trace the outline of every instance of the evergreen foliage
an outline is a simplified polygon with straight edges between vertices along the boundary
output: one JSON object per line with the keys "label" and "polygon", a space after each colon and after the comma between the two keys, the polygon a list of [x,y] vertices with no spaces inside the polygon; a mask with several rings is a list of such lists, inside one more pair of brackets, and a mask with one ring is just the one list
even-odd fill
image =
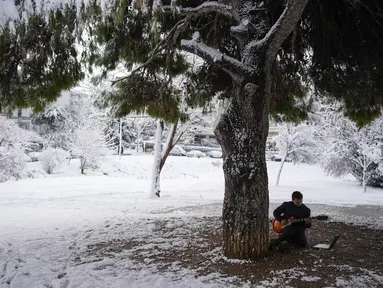
{"label": "evergreen foliage", "polygon": [[67,6],[59,10],[51,11],[47,17],[39,14],[31,15],[27,22],[16,22],[12,30],[9,25],[0,31],[0,110],[12,111],[16,108],[34,107],[35,111],[43,112],[47,103],[56,100],[62,90],[68,89],[77,83],[83,76],[78,58],[78,54],[74,46],[75,42],[76,20],[77,15],[74,6]]}
{"label": "evergreen foliage", "polygon": [[[171,80],[186,73],[188,77],[187,104],[192,107],[204,105],[218,92],[222,98],[231,97],[236,88],[228,75],[213,64],[204,64],[193,71],[178,50],[181,39],[190,39],[195,31],[199,31],[202,42],[240,61],[242,48],[230,32],[230,27],[236,24],[234,19],[215,12],[182,15],[170,10],[151,11],[153,1],[146,1],[148,6],[143,9],[131,9],[131,0],[117,0],[112,9],[105,14],[95,2],[84,11],[80,20],[75,6],[65,6],[47,15],[33,14],[26,21],[15,21],[14,28],[7,26],[0,31],[0,109],[11,109],[31,106],[41,112],[47,103],[55,100],[61,91],[74,85],[84,76],[74,44],[81,31],[87,31],[91,40],[83,54],[91,69],[94,65],[104,67],[105,75],[123,61],[127,69],[133,69],[132,76],[116,83],[114,92],[104,96],[108,105],[122,104],[115,112],[116,116],[121,116],[133,111],[142,111],[146,106],[151,115],[169,120],[186,117],[179,108],[180,91]],[[383,84],[382,80],[383,62],[379,54],[383,47],[383,18],[380,12],[383,8],[383,2],[376,0],[367,1],[345,0],[340,1],[324,0],[310,0],[299,24],[282,46],[274,66],[271,111],[272,115],[285,114],[288,120],[295,121],[306,118],[309,105],[301,105],[310,84],[321,94],[344,100],[348,116],[360,126],[367,124],[381,114]],[[249,12],[254,18],[267,19],[267,25],[273,25],[285,7],[284,1],[266,0],[262,10]],[[176,4],[186,7],[196,7],[205,1],[198,0],[183,0]],[[171,5],[170,0],[165,0],[163,5]],[[137,8],[141,8],[143,1],[138,1]],[[175,26],[183,28],[176,33]],[[104,45],[102,51],[97,48]],[[260,25],[265,25],[261,20]]]}

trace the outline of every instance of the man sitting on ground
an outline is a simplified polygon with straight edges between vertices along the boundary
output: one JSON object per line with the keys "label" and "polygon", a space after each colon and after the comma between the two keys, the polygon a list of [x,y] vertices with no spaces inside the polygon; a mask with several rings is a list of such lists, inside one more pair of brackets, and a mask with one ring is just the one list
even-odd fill
{"label": "man sitting on ground", "polygon": [[302,203],[303,197],[302,193],[298,191],[292,192],[292,201],[288,202],[285,202],[280,206],[275,209],[273,213],[275,219],[279,221],[292,217],[301,219],[303,218],[307,220],[305,222],[301,222],[293,223],[285,227],[280,235],[278,239],[271,240],[271,247],[275,245],[279,245],[278,250],[284,250],[285,248],[284,242],[293,243],[299,247],[303,247],[307,246],[307,239],[305,233],[306,228],[311,228],[311,222],[310,218],[311,210],[306,206]]}

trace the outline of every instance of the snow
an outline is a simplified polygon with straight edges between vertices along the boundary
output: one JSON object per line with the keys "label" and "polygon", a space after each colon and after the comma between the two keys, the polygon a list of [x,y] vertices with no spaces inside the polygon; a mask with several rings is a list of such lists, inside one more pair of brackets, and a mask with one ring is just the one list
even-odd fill
{"label": "snow", "polygon": [[[9,21],[22,19],[28,21],[29,16],[35,13],[46,15],[51,11],[55,9],[61,9],[67,5],[71,6],[71,5],[75,4],[78,16],[79,16],[83,5],[87,7],[93,3],[93,1],[83,0],[38,0],[34,1],[30,0],[20,2],[12,0],[0,0],[0,29],[2,29]],[[99,0],[94,2],[99,5],[102,11],[104,15],[110,6],[111,7],[114,3],[114,1]],[[48,20],[48,17],[45,18]]]}
{"label": "snow", "polygon": [[[79,160],[72,160],[69,165],[59,173],[39,179],[29,179],[13,182],[7,182],[0,184],[0,234],[14,230],[19,231],[23,228],[47,226],[51,228],[64,223],[78,224],[105,219],[126,214],[143,217],[151,215],[160,211],[185,207],[222,203],[223,198],[224,184],[222,169],[216,162],[222,163],[221,159],[174,157],[169,157],[161,173],[162,191],[162,197],[149,200],[147,193],[147,185],[149,181],[153,156],[136,155],[138,156],[122,156],[122,163],[112,162],[99,171],[94,172],[89,170],[85,176],[80,176]],[[344,181],[326,176],[318,166],[286,164],[286,171],[281,177],[280,187],[270,187],[270,201],[276,204],[289,199],[292,191],[298,190],[303,193],[305,203],[327,204],[334,205],[383,205],[383,192],[378,189],[369,189],[367,193],[362,193],[359,184],[354,181]],[[279,166],[279,162],[268,162],[269,174],[276,175]],[[39,168],[40,163],[36,162],[27,164],[31,168]],[[185,211],[179,210],[178,214],[185,214]],[[218,215],[222,212],[218,209]]]}
{"label": "snow", "polygon": [[215,150],[207,152],[207,155],[212,158],[221,158],[222,156],[222,152],[220,151],[213,151]]}
{"label": "snow", "polygon": [[[177,236],[180,232],[186,233],[183,227],[196,225],[188,217],[220,216],[222,209],[224,183],[221,159],[177,157],[169,157],[161,174],[162,189],[161,198],[150,199],[147,190],[151,174],[152,155],[122,156],[120,163],[117,156],[106,156],[99,170],[87,170],[86,175],[81,175],[77,158],[65,164],[59,172],[44,178],[5,182],[0,185],[0,287],[32,288],[37,287],[199,287],[235,287],[231,283],[238,280],[216,273],[203,276],[174,262],[171,271],[163,271],[148,258],[144,261],[138,262],[132,258],[132,251],[139,251],[144,258],[154,251],[148,247],[159,249],[177,249],[185,246],[185,240]],[[279,187],[270,187],[270,201],[277,204],[289,198],[293,190],[303,191],[305,203],[316,203],[346,205],[368,204],[383,205],[383,191],[370,188],[367,193],[362,193],[357,181],[334,179],[325,175],[320,167],[287,163]],[[114,239],[150,239],[149,243],[103,257],[86,254],[92,245],[106,243]],[[164,238],[153,236],[153,230],[156,226],[156,219],[185,223],[175,233],[175,241],[171,244]],[[292,280],[301,277],[303,281],[317,281],[314,276],[298,271],[277,271],[259,287],[280,287],[280,273],[287,273]],[[362,275],[356,274],[355,279],[339,278],[338,283],[367,283],[371,277],[380,284],[380,276],[367,271]],[[276,175],[280,162],[268,162],[270,180]],[[221,248],[211,251],[211,259],[223,259]],[[41,169],[41,162],[27,163],[30,169]],[[247,282],[240,287],[251,287]]]}
{"label": "snow", "polygon": [[192,150],[187,153],[187,157],[192,157],[199,158],[206,157],[206,156],[203,152],[196,150]]}

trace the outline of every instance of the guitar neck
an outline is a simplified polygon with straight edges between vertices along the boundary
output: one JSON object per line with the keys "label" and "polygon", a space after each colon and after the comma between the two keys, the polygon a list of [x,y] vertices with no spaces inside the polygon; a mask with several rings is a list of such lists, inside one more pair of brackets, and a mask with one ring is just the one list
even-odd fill
{"label": "guitar neck", "polygon": [[292,218],[291,223],[304,222],[307,220],[305,218],[301,218],[299,219],[293,219]]}

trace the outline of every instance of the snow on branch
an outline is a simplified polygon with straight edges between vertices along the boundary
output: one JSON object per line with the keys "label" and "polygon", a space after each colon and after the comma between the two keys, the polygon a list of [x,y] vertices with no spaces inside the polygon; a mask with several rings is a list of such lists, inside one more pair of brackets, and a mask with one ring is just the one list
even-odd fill
{"label": "snow on branch", "polygon": [[192,16],[205,13],[216,12],[228,17],[238,19],[237,15],[236,15],[232,6],[217,2],[213,1],[208,1],[196,7],[182,7],[178,6],[174,7],[170,6],[163,6],[163,10],[166,12],[167,11],[172,11],[176,10],[179,14],[183,15]]}
{"label": "snow on branch", "polygon": [[208,62],[216,65],[231,76],[236,82],[241,83],[244,76],[249,74],[246,66],[236,59],[226,55],[222,53],[218,50],[210,47],[201,42],[199,32],[195,32],[192,40],[181,40],[181,49],[196,55]]}

